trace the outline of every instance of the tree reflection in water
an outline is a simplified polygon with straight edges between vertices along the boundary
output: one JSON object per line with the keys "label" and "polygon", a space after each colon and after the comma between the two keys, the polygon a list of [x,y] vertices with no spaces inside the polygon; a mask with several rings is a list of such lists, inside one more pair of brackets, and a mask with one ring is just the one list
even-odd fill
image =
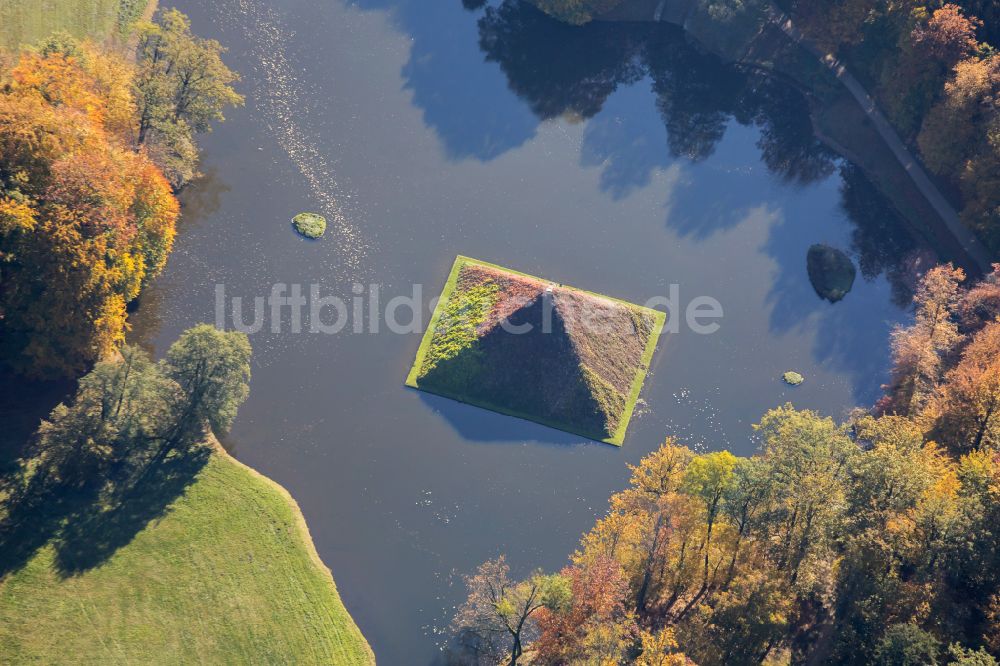
{"label": "tree reflection in water", "polygon": [[[840,167],[842,179],[842,207],[854,226],[851,249],[865,279],[872,280],[884,273],[892,283],[899,304],[908,302],[916,240],[906,224],[858,168],[842,159],[815,138],[806,95],[783,81],[754,69],[727,63],[692,44],[678,27],[661,23],[592,22],[578,27],[557,22],[522,0],[504,0],[498,5],[486,7],[478,23],[480,47],[488,61],[498,63],[511,89],[541,121],[558,117],[589,119],[598,114],[611,93],[649,77],[657,107],[666,129],[668,157],[700,161],[712,155],[731,122],[758,128],[762,162],[770,172],[786,183],[804,185],[828,178]],[[615,177],[646,178],[642,169],[620,169]],[[462,0],[466,8],[476,10],[482,3]],[[614,189],[625,191],[628,185],[619,182]]]}

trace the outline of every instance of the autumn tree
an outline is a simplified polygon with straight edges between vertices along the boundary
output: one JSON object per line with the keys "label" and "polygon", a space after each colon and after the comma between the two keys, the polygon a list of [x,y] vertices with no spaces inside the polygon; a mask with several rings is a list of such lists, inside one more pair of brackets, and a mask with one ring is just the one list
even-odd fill
{"label": "autumn tree", "polygon": [[[846,424],[786,404],[765,414],[756,428],[762,450],[750,459],[722,452],[696,454],[671,438],[632,469],[629,487],[611,497],[609,510],[582,539],[570,565],[559,576],[559,602],[539,606],[521,639],[523,653],[539,664],[633,663],[675,666],[695,662],[704,666],[771,663],[928,663],[948,657],[957,663],[990,664],[992,646],[1000,642],[1000,547],[993,533],[1000,518],[1000,456],[986,446],[958,458],[927,438],[922,421],[905,415],[854,413]],[[516,587],[501,559],[479,569],[455,626],[493,651],[479,651],[480,663],[510,663],[510,624],[495,614],[526,606],[498,603]],[[993,323],[981,333],[993,334]]]}
{"label": "autumn tree", "polygon": [[664,628],[656,631],[650,631],[644,630],[640,632],[639,654],[635,661],[636,666],[689,666],[693,663],[682,653],[678,652],[678,643],[675,636],[675,632],[670,628]]}
{"label": "autumn tree", "polygon": [[[896,369],[888,400],[872,411],[854,410],[844,424],[789,404],[767,411],[755,428],[759,454],[744,459],[723,451],[696,453],[671,437],[632,468],[628,487],[611,497],[608,510],[583,537],[560,576],[560,602],[539,606],[520,641],[522,654],[541,664],[700,664],[704,666],[771,663],[948,663],[989,666],[1000,646],[1000,543],[995,537],[1000,511],[1000,323],[992,314],[995,273],[965,291],[962,271],[945,265],[927,272],[915,296],[914,324],[897,333]],[[477,644],[495,647],[480,663],[509,663],[510,633],[493,609],[525,608],[498,604],[495,590],[515,588],[501,559],[480,571],[458,628],[479,627]],[[924,350],[914,356],[900,350]]]}
{"label": "autumn tree", "polygon": [[957,4],[961,5],[968,15],[978,17],[982,22],[979,31],[982,41],[988,42],[992,44],[1000,44],[1000,6],[992,0],[958,0]]}
{"label": "autumn tree", "polygon": [[1000,264],[994,264],[990,273],[985,276],[965,293],[958,307],[958,317],[961,331],[966,334],[973,333],[981,329],[987,324],[996,320],[1000,315]]}
{"label": "autumn tree", "polygon": [[452,627],[464,645],[480,658],[486,659],[488,663],[516,666],[523,653],[525,644],[537,636],[537,615],[543,608],[556,609],[567,603],[570,595],[568,581],[557,575],[547,576],[538,571],[522,581],[512,579],[504,556],[479,565],[476,573],[466,578],[469,595],[453,620]]}
{"label": "autumn tree", "polygon": [[898,57],[888,61],[881,87],[883,100],[896,127],[907,137],[911,137],[919,130],[921,121],[937,98],[948,75],[961,60],[973,54],[977,47],[976,30],[979,24],[978,19],[966,16],[958,5],[947,3],[929,14],[922,8],[915,9],[909,20],[912,27],[901,34]]}
{"label": "autumn tree", "polygon": [[1000,447],[1000,322],[993,322],[980,331],[964,349],[960,361],[945,376],[936,406],[939,415],[933,434],[935,438],[959,451],[978,450],[983,447]]}
{"label": "autumn tree", "polygon": [[933,391],[943,374],[946,358],[963,338],[954,317],[962,295],[960,284],[966,278],[963,271],[950,265],[942,265],[931,269],[922,279],[914,296],[915,321],[911,326],[896,328],[892,336],[893,367],[892,380],[883,410],[906,415],[917,415],[931,398]]}
{"label": "autumn tree", "polygon": [[827,52],[836,53],[842,48],[856,44],[864,38],[863,25],[878,9],[871,0],[795,0],[792,4],[792,14],[808,36]]}
{"label": "autumn tree", "polygon": [[981,148],[980,142],[987,126],[997,119],[1000,88],[1000,60],[993,58],[970,58],[957,62],[951,79],[945,84],[943,97],[927,114],[918,138],[922,156],[931,170],[947,177],[960,176],[967,160],[974,159]]}
{"label": "autumn tree", "polygon": [[928,113],[918,138],[922,155],[931,169],[960,188],[964,202],[962,217],[992,249],[1000,248],[1000,198],[997,194],[1000,181],[1000,73],[1000,58],[991,55],[984,58],[972,57],[958,63],[950,80],[945,84],[942,98]]}
{"label": "autumn tree", "polygon": [[682,638],[685,653],[695,656],[699,664],[716,664],[722,666],[730,664],[759,664],[769,656],[776,646],[785,643],[795,618],[795,595],[786,581],[766,568],[742,570],[727,587],[718,594],[696,614],[675,629]]}
{"label": "autumn tree", "polygon": [[941,550],[928,551],[927,544],[940,549],[941,539],[927,536],[937,527],[951,537],[957,509],[953,483],[939,488],[934,487],[942,479],[954,480],[954,472],[940,450],[932,444],[925,444],[922,431],[906,418],[892,415],[875,418],[866,415],[852,422],[855,437],[868,450],[852,458],[849,467],[843,530],[837,537],[841,554],[836,578],[835,601],[824,640],[812,648],[830,654],[837,663],[871,663],[886,624],[901,618],[907,620],[921,617],[921,608],[933,598],[935,583],[940,578]]}
{"label": "autumn tree", "polygon": [[124,339],[126,304],[137,296],[141,287],[162,268],[173,239],[178,207],[167,182],[145,155],[132,151],[119,133],[128,120],[119,114],[130,105],[121,103],[131,67],[120,59],[82,43],[80,57],[49,49],[46,54],[26,52],[9,71],[0,73],[6,84],[0,90],[0,312],[3,330],[0,357],[16,370],[36,375],[72,374],[120,346]]}
{"label": "autumn tree", "polygon": [[603,556],[590,561],[587,566],[572,566],[565,569],[560,575],[570,582],[569,603],[541,609],[538,615],[539,637],[533,646],[535,652],[533,663],[544,664],[589,663],[619,663],[624,660],[634,643],[638,629],[633,615],[626,607],[629,592],[628,583],[618,562],[609,557]]}

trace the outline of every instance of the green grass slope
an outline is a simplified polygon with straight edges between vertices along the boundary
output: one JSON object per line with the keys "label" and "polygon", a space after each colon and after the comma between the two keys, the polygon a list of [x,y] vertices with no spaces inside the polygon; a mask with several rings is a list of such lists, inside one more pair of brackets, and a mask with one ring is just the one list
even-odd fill
{"label": "green grass slope", "polygon": [[571,287],[550,283],[535,277],[464,257],[457,258],[406,382],[408,386],[615,445],[621,445],[652,357],[664,319],[663,313]]}
{"label": "green grass slope", "polygon": [[69,575],[59,572],[54,545],[48,544],[0,584],[0,663],[279,663],[374,664],[370,648],[343,605],[328,570],[317,556],[297,505],[281,487],[221,452],[213,453],[193,481],[160,518],[153,521],[98,566]]}
{"label": "green grass slope", "polygon": [[90,37],[99,41],[120,34],[147,9],[150,0],[0,0],[0,48],[14,49],[23,44],[33,44],[57,31],[65,31],[79,38]]}

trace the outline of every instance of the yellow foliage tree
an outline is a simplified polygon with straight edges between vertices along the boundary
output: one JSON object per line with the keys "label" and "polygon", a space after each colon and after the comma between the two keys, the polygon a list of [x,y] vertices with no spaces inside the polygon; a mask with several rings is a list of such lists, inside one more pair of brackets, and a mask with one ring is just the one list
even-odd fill
{"label": "yellow foliage tree", "polygon": [[0,359],[16,370],[38,376],[74,374],[124,342],[127,304],[164,264],[174,236],[179,207],[166,180],[143,153],[132,150],[136,108],[131,100],[131,65],[122,58],[84,45],[81,55],[25,52],[8,72],[0,72],[0,325]]}

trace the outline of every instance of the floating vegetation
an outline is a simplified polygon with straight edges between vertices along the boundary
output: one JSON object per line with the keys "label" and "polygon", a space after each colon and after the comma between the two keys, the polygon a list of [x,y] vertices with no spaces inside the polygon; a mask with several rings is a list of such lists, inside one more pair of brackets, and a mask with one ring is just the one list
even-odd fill
{"label": "floating vegetation", "polygon": [[792,386],[796,386],[804,382],[804,377],[800,373],[792,371],[787,371],[782,376],[782,380],[787,384]]}
{"label": "floating vegetation", "polygon": [[315,213],[303,212],[296,215],[292,218],[292,223],[297,232],[306,237],[312,239],[316,239],[322,236],[326,229],[326,219],[321,215]]}

